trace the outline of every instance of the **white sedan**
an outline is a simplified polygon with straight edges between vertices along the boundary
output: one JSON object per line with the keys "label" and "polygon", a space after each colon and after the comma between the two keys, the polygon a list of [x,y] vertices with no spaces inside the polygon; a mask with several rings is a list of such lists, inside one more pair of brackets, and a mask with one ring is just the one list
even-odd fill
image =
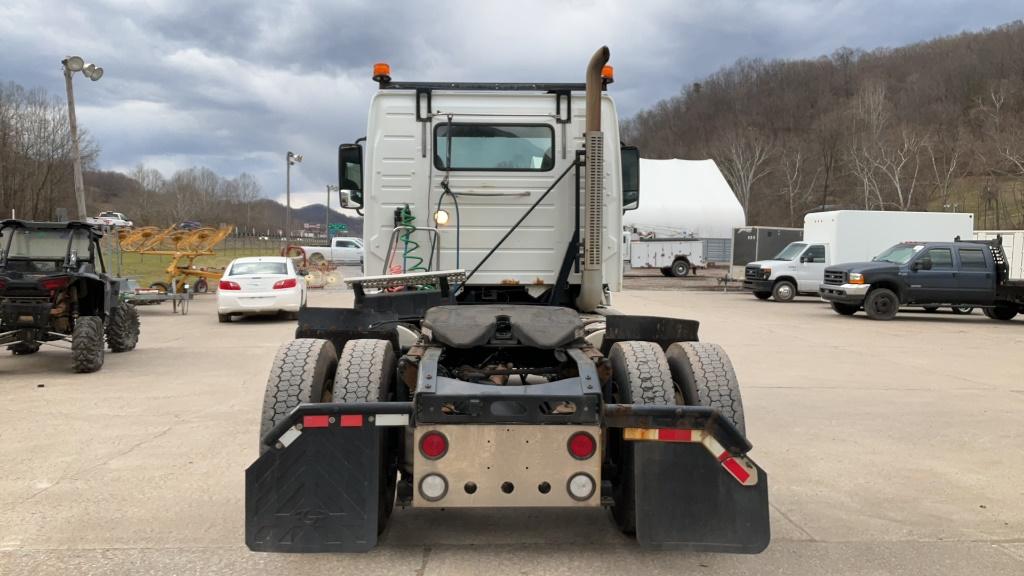
{"label": "white sedan", "polygon": [[218,304],[218,317],[220,322],[230,322],[233,315],[279,313],[283,312],[293,319],[297,317],[298,310],[306,305],[307,289],[305,278],[298,273],[292,260],[284,257],[248,257],[236,259],[230,263],[220,281],[217,294]]}

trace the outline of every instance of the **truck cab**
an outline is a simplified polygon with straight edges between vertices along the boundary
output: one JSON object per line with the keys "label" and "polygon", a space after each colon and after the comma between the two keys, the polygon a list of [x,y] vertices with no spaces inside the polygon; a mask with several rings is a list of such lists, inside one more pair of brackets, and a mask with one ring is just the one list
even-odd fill
{"label": "truck cab", "polygon": [[1024,308],[1024,282],[1011,280],[1007,277],[1005,256],[999,242],[967,241],[963,242],[910,242],[897,244],[882,253],[870,262],[845,264],[826,268],[824,282],[821,286],[821,297],[830,302],[837,313],[850,316],[863,308],[870,318],[884,320],[893,318],[901,306],[981,306],[987,316],[1000,319],[1011,319]]}
{"label": "truck cab", "polygon": [[744,288],[750,290],[760,299],[774,298],[778,302],[789,302],[799,294],[810,295],[816,294],[824,271],[829,262],[829,244],[809,242],[793,242],[788,245],[772,259],[752,262],[745,267]]}

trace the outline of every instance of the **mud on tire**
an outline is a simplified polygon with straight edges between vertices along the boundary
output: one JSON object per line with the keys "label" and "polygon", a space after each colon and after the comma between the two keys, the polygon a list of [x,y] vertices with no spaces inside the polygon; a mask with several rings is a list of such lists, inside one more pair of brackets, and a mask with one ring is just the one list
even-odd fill
{"label": "mud on tire", "polygon": [[102,367],[104,360],[104,327],[102,318],[98,316],[81,316],[76,319],[72,335],[72,358],[74,371],[80,373],[88,373],[97,371]]}
{"label": "mud on tire", "polygon": [[283,419],[297,406],[302,403],[330,401],[331,383],[337,362],[337,356],[333,344],[327,340],[313,339],[296,339],[282,345],[275,356],[267,382],[261,419],[259,448],[261,454],[270,449],[262,443],[262,439],[277,423]]}
{"label": "mud on tire", "polygon": [[112,352],[117,353],[129,351],[136,347],[140,331],[140,324],[138,312],[134,305],[126,302],[112,309],[107,319],[105,330],[107,344]]}

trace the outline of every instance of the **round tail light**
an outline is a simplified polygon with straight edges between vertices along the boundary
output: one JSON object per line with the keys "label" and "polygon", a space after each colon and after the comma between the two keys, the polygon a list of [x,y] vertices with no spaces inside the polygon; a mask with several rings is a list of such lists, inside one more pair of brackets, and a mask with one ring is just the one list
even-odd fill
{"label": "round tail light", "polygon": [[578,460],[587,460],[595,454],[597,445],[593,436],[586,432],[577,432],[570,437],[568,443],[568,450],[571,456]]}
{"label": "round tail light", "polygon": [[448,447],[448,442],[446,437],[442,433],[435,431],[426,433],[422,436],[419,445],[420,451],[423,456],[430,460],[436,460],[441,458],[447,453]]}

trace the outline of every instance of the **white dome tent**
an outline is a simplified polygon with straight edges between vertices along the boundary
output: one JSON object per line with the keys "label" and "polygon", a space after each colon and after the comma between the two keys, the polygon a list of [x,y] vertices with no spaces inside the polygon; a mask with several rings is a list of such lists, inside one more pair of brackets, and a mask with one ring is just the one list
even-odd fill
{"label": "white dome tent", "polygon": [[657,238],[681,238],[732,239],[734,228],[746,225],[743,209],[729,185],[713,160],[686,160],[678,159],[662,160],[640,159],[640,200],[638,209],[624,213],[623,224],[627,230],[635,229],[642,235],[652,235]]}

